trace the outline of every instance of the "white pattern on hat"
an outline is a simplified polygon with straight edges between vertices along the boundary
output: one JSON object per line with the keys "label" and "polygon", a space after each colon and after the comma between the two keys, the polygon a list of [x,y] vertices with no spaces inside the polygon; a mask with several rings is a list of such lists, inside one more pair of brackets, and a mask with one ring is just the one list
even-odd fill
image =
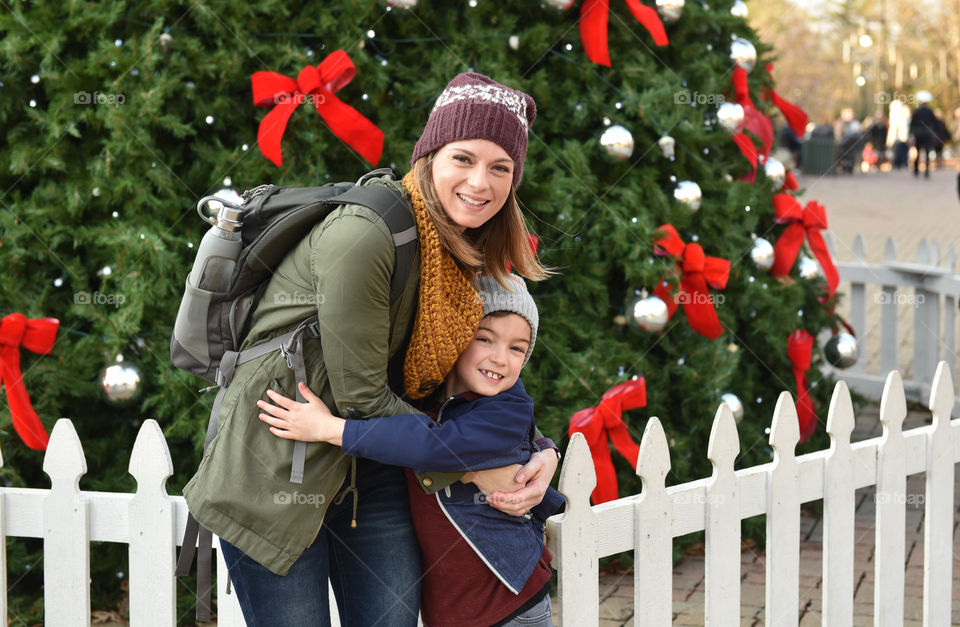
{"label": "white pattern on hat", "polygon": [[529,127],[526,115],[526,101],[515,91],[502,88],[496,85],[471,84],[449,87],[444,90],[438,98],[432,110],[432,112],[442,107],[462,100],[473,99],[483,100],[493,104],[500,104],[516,115],[525,130]]}

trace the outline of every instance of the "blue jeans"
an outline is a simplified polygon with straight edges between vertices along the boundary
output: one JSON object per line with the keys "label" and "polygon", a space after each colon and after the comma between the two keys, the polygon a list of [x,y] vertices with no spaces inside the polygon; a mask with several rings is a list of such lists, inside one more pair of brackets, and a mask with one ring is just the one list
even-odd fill
{"label": "blue jeans", "polygon": [[345,626],[416,627],[419,612],[421,571],[419,550],[410,515],[405,478],[402,469],[358,458],[357,469],[358,511],[356,528],[351,528],[353,497],[349,495],[339,504],[331,503],[317,538],[293,565],[286,576],[277,576],[225,541],[219,541],[247,626],[328,626],[330,613],[328,593],[328,578],[336,596],[341,624]]}
{"label": "blue jeans", "polygon": [[552,616],[552,606],[550,596],[546,595],[543,600],[527,610],[522,614],[513,618],[509,622],[504,623],[502,627],[554,627]]}

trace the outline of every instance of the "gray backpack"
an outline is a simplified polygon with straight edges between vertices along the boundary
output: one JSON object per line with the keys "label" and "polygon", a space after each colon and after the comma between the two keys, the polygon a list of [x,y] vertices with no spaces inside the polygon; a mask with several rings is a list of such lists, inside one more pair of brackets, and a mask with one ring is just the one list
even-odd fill
{"label": "gray backpack", "polygon": [[[288,252],[336,207],[346,204],[362,205],[374,211],[387,223],[395,244],[395,266],[391,281],[390,300],[394,303],[401,295],[416,253],[417,228],[404,194],[382,185],[362,186],[366,178],[394,174],[387,168],[371,171],[354,183],[334,183],[312,188],[284,188],[266,184],[243,193],[243,203],[238,205],[213,196],[200,199],[197,209],[203,219],[212,225],[202,240],[180,304],[171,341],[171,360],[175,366],[215,384],[219,388],[208,425],[204,449],[216,434],[221,403],[238,365],[274,351],[282,351],[298,382],[307,381],[302,350],[303,339],[320,336],[317,315],[302,321],[293,331],[241,351],[253,311],[275,270]],[[176,572],[177,576],[187,575],[199,540],[197,620],[209,620],[210,602],[211,534],[189,515]],[[307,444],[295,441],[290,481],[302,483]],[[216,219],[205,214],[204,206],[220,203]],[[297,386],[297,401],[305,402]]]}

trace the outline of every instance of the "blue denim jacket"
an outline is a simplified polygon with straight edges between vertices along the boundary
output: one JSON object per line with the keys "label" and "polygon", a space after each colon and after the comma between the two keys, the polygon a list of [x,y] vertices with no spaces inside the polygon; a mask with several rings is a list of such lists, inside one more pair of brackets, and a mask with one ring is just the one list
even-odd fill
{"label": "blue denim jacket", "polygon": [[[407,414],[368,420],[347,420],[341,445],[348,454],[373,459],[382,463],[411,467],[416,471],[463,472],[496,468],[516,463],[525,464],[536,449],[532,440],[534,425],[533,402],[519,380],[512,388],[492,397],[451,396],[441,407],[436,422],[423,414]],[[549,487],[543,501],[525,516],[510,516],[488,505],[482,492],[473,484],[455,483],[436,494],[441,508],[451,523],[496,576],[516,595],[522,589],[543,554],[545,520],[564,504],[564,496]]]}

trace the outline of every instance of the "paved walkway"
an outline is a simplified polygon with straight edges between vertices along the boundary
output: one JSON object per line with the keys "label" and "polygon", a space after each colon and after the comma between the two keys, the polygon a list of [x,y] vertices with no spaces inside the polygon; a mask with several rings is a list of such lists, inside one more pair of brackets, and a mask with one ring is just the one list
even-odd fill
{"label": "paved walkway", "polygon": [[[952,242],[960,243],[960,206],[955,169],[949,168],[931,173],[930,179],[916,178],[908,171],[857,173],[852,176],[797,177],[805,191],[801,201],[816,200],[825,205],[839,260],[851,260],[854,236],[862,233],[867,246],[867,261],[880,262],[886,237],[894,235],[898,243],[900,260],[913,262],[917,245],[922,237],[941,239],[943,250]],[[905,625],[921,625],[922,613],[923,511],[924,475],[908,477],[908,492],[906,552]],[[873,625],[873,587],[874,509],[873,488],[865,488],[857,492],[854,625]],[[804,510],[801,523],[800,625],[821,625],[822,520],[810,510]],[[704,621],[704,557],[687,554],[674,570],[674,625],[702,625]],[[765,555],[755,548],[744,548],[741,558],[741,625],[762,625],[765,594]],[[607,627],[634,624],[633,572],[601,574],[600,626]],[[858,412],[854,441],[876,437],[882,433],[875,404]],[[954,557],[953,624],[960,624],[960,512],[955,515]],[[909,429],[929,422],[929,412],[911,411],[903,428]],[[869,367],[878,361],[879,344],[869,343],[866,347]],[[879,320],[868,314],[868,335],[879,336]],[[901,350],[901,359],[909,360],[909,352]],[[960,472],[956,486],[960,492]],[[909,370],[909,362],[900,365]]]}

